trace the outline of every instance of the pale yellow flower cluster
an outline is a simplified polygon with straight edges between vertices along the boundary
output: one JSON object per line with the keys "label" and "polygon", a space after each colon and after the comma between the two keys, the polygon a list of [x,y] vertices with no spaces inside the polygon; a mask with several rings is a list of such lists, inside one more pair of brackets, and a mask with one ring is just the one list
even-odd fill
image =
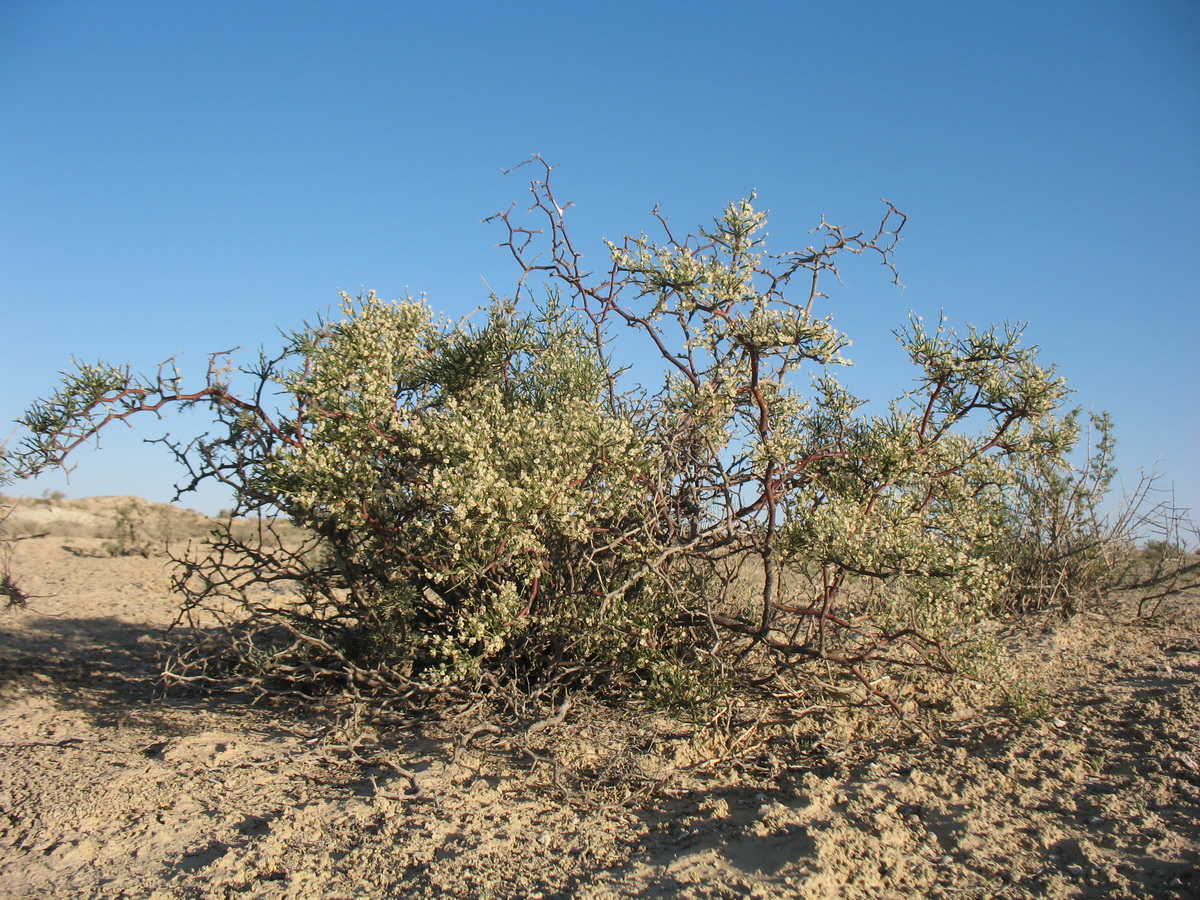
{"label": "pale yellow flower cluster", "polygon": [[[430,594],[455,600],[437,611],[436,622],[416,628],[419,641],[440,660],[447,675],[460,676],[503,648],[513,635],[541,617],[565,614],[562,609],[535,603],[563,568],[585,570],[596,547],[610,543],[609,528],[628,519],[647,493],[642,482],[654,463],[643,433],[630,420],[612,415],[604,406],[605,375],[572,322],[544,322],[540,333],[506,307],[494,308],[488,325],[475,334],[433,318],[423,301],[387,303],[370,294],[356,302],[346,298],[343,319],[315,329],[301,366],[283,381],[301,408],[303,442],[280,452],[272,463],[272,475],[296,507],[361,538],[363,551],[390,577],[424,583]],[[595,614],[575,607],[566,612],[583,624],[596,624]],[[599,604],[600,597],[572,601]]]}

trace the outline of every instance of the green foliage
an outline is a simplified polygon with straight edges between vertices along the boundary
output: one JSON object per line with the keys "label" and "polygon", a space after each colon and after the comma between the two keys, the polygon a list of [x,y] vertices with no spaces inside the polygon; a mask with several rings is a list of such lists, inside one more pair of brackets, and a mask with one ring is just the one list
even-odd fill
{"label": "green foliage", "polygon": [[289,439],[262,461],[261,479],[288,517],[328,540],[356,602],[385,624],[388,640],[373,636],[371,652],[412,658],[417,667],[433,666],[443,677],[464,677],[529,634],[550,632],[586,657],[610,657],[625,652],[631,631],[647,625],[630,592],[607,598],[614,585],[632,575],[643,552],[633,540],[616,550],[608,545],[641,515],[650,454],[635,426],[605,410],[606,375],[575,322],[552,306],[533,317],[519,317],[509,304],[496,300],[479,330],[437,321],[423,303],[411,300],[393,304],[369,295],[356,301],[344,297],[343,318],[293,334],[293,353],[303,363],[279,373],[278,380],[292,398],[294,417],[282,426]]}
{"label": "green foliage", "polygon": [[1042,691],[1030,685],[1027,680],[1017,677],[1009,685],[1005,695],[1005,703],[1013,718],[1018,721],[1025,722],[1047,718],[1053,711],[1052,704]]}
{"label": "green foliage", "polygon": [[[190,473],[182,491],[212,478],[236,489],[234,516],[281,514],[314,537],[300,547],[236,535],[227,527],[203,558],[185,560],[178,580],[189,609],[239,610],[224,648],[205,645],[182,661],[196,677],[223,678],[214,659],[223,653],[255,686],[345,684],[375,691],[503,679],[511,686],[586,677],[684,706],[705,702],[741,678],[802,691],[843,678],[871,698],[896,702],[876,687],[883,671],[991,671],[995,647],[978,626],[1010,601],[1013,573],[1030,564],[1012,545],[1053,546],[1060,536],[1018,530],[1035,521],[1089,522],[1111,477],[1110,456],[1098,458],[1083,487],[1064,468],[1078,425],[1058,412],[1067,388],[1011,325],[957,334],[942,321],[932,330],[915,318],[896,335],[916,366],[916,386],[880,414],[868,414],[833,374],[850,339],[816,312],[821,277],[838,275],[839,254],[876,255],[889,270],[905,217],[890,205],[874,235],[821,222],[817,246],[772,256],[765,246],[766,214],[739,200],[693,238],[609,242],[610,268],[596,282],[581,268],[549,183],[549,166],[530,186],[542,230],[513,222],[511,210],[496,217],[523,272],[514,300],[493,297],[478,325],[437,318],[423,301],[344,296],[339,316],[294,331],[280,354],[237,373],[215,356],[206,385],[188,393],[171,367],[145,378],[101,364],[81,366],[23,418],[29,432],[15,461],[19,475],[55,465],[110,422],[169,404],[209,407],[218,422],[213,432],[172,448]],[[630,386],[610,363],[610,340],[657,354],[666,373],[660,385]],[[549,284],[547,301],[532,303],[525,287],[537,276]],[[788,299],[792,279],[800,279],[802,297]]]}
{"label": "green foliage", "polygon": [[[760,650],[770,658],[759,663],[777,671],[803,660],[837,662],[867,686],[866,670],[887,662],[948,668],[991,648],[973,629],[991,613],[1006,582],[1006,561],[978,552],[996,545],[1014,475],[1029,461],[1065,445],[1055,413],[1067,389],[1052,370],[1039,366],[1034,349],[1021,346],[1021,329],[1009,326],[957,335],[942,322],[932,333],[916,318],[898,337],[919,369],[918,386],[879,417],[861,414],[862,403],[839,385],[832,371],[848,341],[827,319],[814,318],[815,283],[804,303],[789,302],[781,290],[794,273],[834,271],[833,256],[841,251],[878,253],[888,266],[896,232],[887,229],[892,210],[871,239],[827,225],[824,248],[768,257],[762,245],[766,216],[745,201],[732,204],[696,242],[656,244],[644,237],[610,245],[620,283],[637,295],[627,303],[605,292],[580,291],[604,319],[618,321],[648,335],[670,367],[666,387],[643,410],[657,445],[673,453],[666,465],[677,511],[699,510],[682,532],[700,539],[682,555],[707,589],[685,599],[697,618],[722,625],[725,633],[710,652],[742,666]],[[732,584],[717,573],[713,555],[737,554],[762,572],[756,610],[735,610],[723,602]],[[816,373],[813,391],[797,376],[807,367]],[[559,276],[574,284],[567,258]]]}

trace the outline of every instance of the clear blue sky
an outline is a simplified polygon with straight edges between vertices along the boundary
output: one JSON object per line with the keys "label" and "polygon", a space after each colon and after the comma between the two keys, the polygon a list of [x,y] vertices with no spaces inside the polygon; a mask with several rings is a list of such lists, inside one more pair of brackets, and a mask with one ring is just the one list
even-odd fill
{"label": "clear blue sky", "polygon": [[[1194,0],[1007,2],[677,3],[135,2],[8,0],[0,5],[0,420],[9,421],[52,386],[72,355],[148,367],[173,354],[198,379],[209,351],[278,344],[278,334],[336,303],[338,289],[373,288],[386,297],[425,292],[433,306],[457,317],[486,301],[483,279],[504,293],[516,274],[484,217],[525,197],[525,176],[500,173],[535,151],[558,164],[557,191],[574,202],[574,235],[599,263],[602,237],[653,229],[650,210],[657,202],[681,231],[707,221],[725,202],[757,190],[777,250],[808,242],[804,232],[820,219],[871,227],[885,196],[911,216],[897,259],[907,289],[899,291],[873,265],[851,266],[827,308],[854,339],[852,387],[880,402],[908,387],[892,334],[911,309],[930,318],[943,308],[952,322],[1028,321],[1027,337],[1070,379],[1077,404],[1113,413],[1126,483],[1157,464],[1186,506],[1200,507],[1200,9]],[[162,432],[146,420],[134,432],[110,435],[101,451],[81,454],[69,485],[58,475],[17,487],[31,495],[62,487],[71,497],[129,492],[165,501],[178,473],[162,448],[139,443]],[[184,502],[212,512],[226,499],[209,493]],[[203,423],[192,418],[172,427],[189,436]]]}

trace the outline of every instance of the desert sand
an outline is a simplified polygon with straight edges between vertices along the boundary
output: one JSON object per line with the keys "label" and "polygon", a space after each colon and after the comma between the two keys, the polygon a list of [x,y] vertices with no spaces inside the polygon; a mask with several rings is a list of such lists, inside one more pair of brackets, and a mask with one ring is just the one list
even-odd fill
{"label": "desert sand", "polygon": [[[245,695],[164,689],[156,678],[177,602],[170,592],[170,560],[155,546],[147,555],[112,555],[116,512],[128,497],[77,501],[24,501],[9,522],[19,534],[49,533],[15,543],[10,565],[30,599],[26,608],[0,613],[0,896],[13,898],[698,897],[1187,898],[1200,894],[1200,599],[1184,597],[1157,622],[1121,624],[1101,615],[1032,618],[1013,640],[1011,664],[1045,703],[1018,717],[987,695],[949,710],[936,736],[909,729],[884,710],[800,715],[791,741],[760,742],[743,728],[743,744],[639,707],[582,702],[516,733],[469,725],[479,713],[268,702]],[[145,506],[177,542],[204,531],[203,516]]]}

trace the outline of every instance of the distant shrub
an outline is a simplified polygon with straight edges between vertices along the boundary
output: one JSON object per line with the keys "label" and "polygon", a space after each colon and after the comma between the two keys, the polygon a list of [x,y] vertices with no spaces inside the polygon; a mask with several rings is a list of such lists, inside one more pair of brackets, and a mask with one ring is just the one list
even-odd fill
{"label": "distant shrub", "polygon": [[[1115,476],[1115,438],[1108,414],[1092,414],[1083,460],[1074,462],[1069,451],[1078,446],[1084,434],[1077,411],[1063,418],[1067,452],[1039,456],[1013,471],[1013,483],[994,555],[1009,565],[1008,589],[1001,595],[1001,612],[1057,609],[1068,615],[1087,609],[1104,607],[1108,597],[1133,595],[1138,615],[1157,614],[1164,599],[1200,585],[1200,567],[1183,550],[1189,535],[1195,541],[1195,527],[1183,511],[1157,493],[1157,476],[1143,477],[1134,490],[1107,509]],[[1148,532],[1164,535],[1147,541],[1143,552],[1137,547]]]}
{"label": "distant shrub", "polygon": [[1144,543],[1144,556],[1153,559],[1164,557],[1182,556],[1186,554],[1186,548],[1180,543],[1163,539],[1150,539]]}
{"label": "distant shrub", "polygon": [[[14,539],[8,528],[8,519],[16,503],[0,495],[0,502],[6,505],[0,515],[0,599],[5,609],[20,608],[24,607],[30,598],[18,581],[12,570],[12,556]],[[6,446],[0,442],[0,486],[12,483],[13,475]]]}

